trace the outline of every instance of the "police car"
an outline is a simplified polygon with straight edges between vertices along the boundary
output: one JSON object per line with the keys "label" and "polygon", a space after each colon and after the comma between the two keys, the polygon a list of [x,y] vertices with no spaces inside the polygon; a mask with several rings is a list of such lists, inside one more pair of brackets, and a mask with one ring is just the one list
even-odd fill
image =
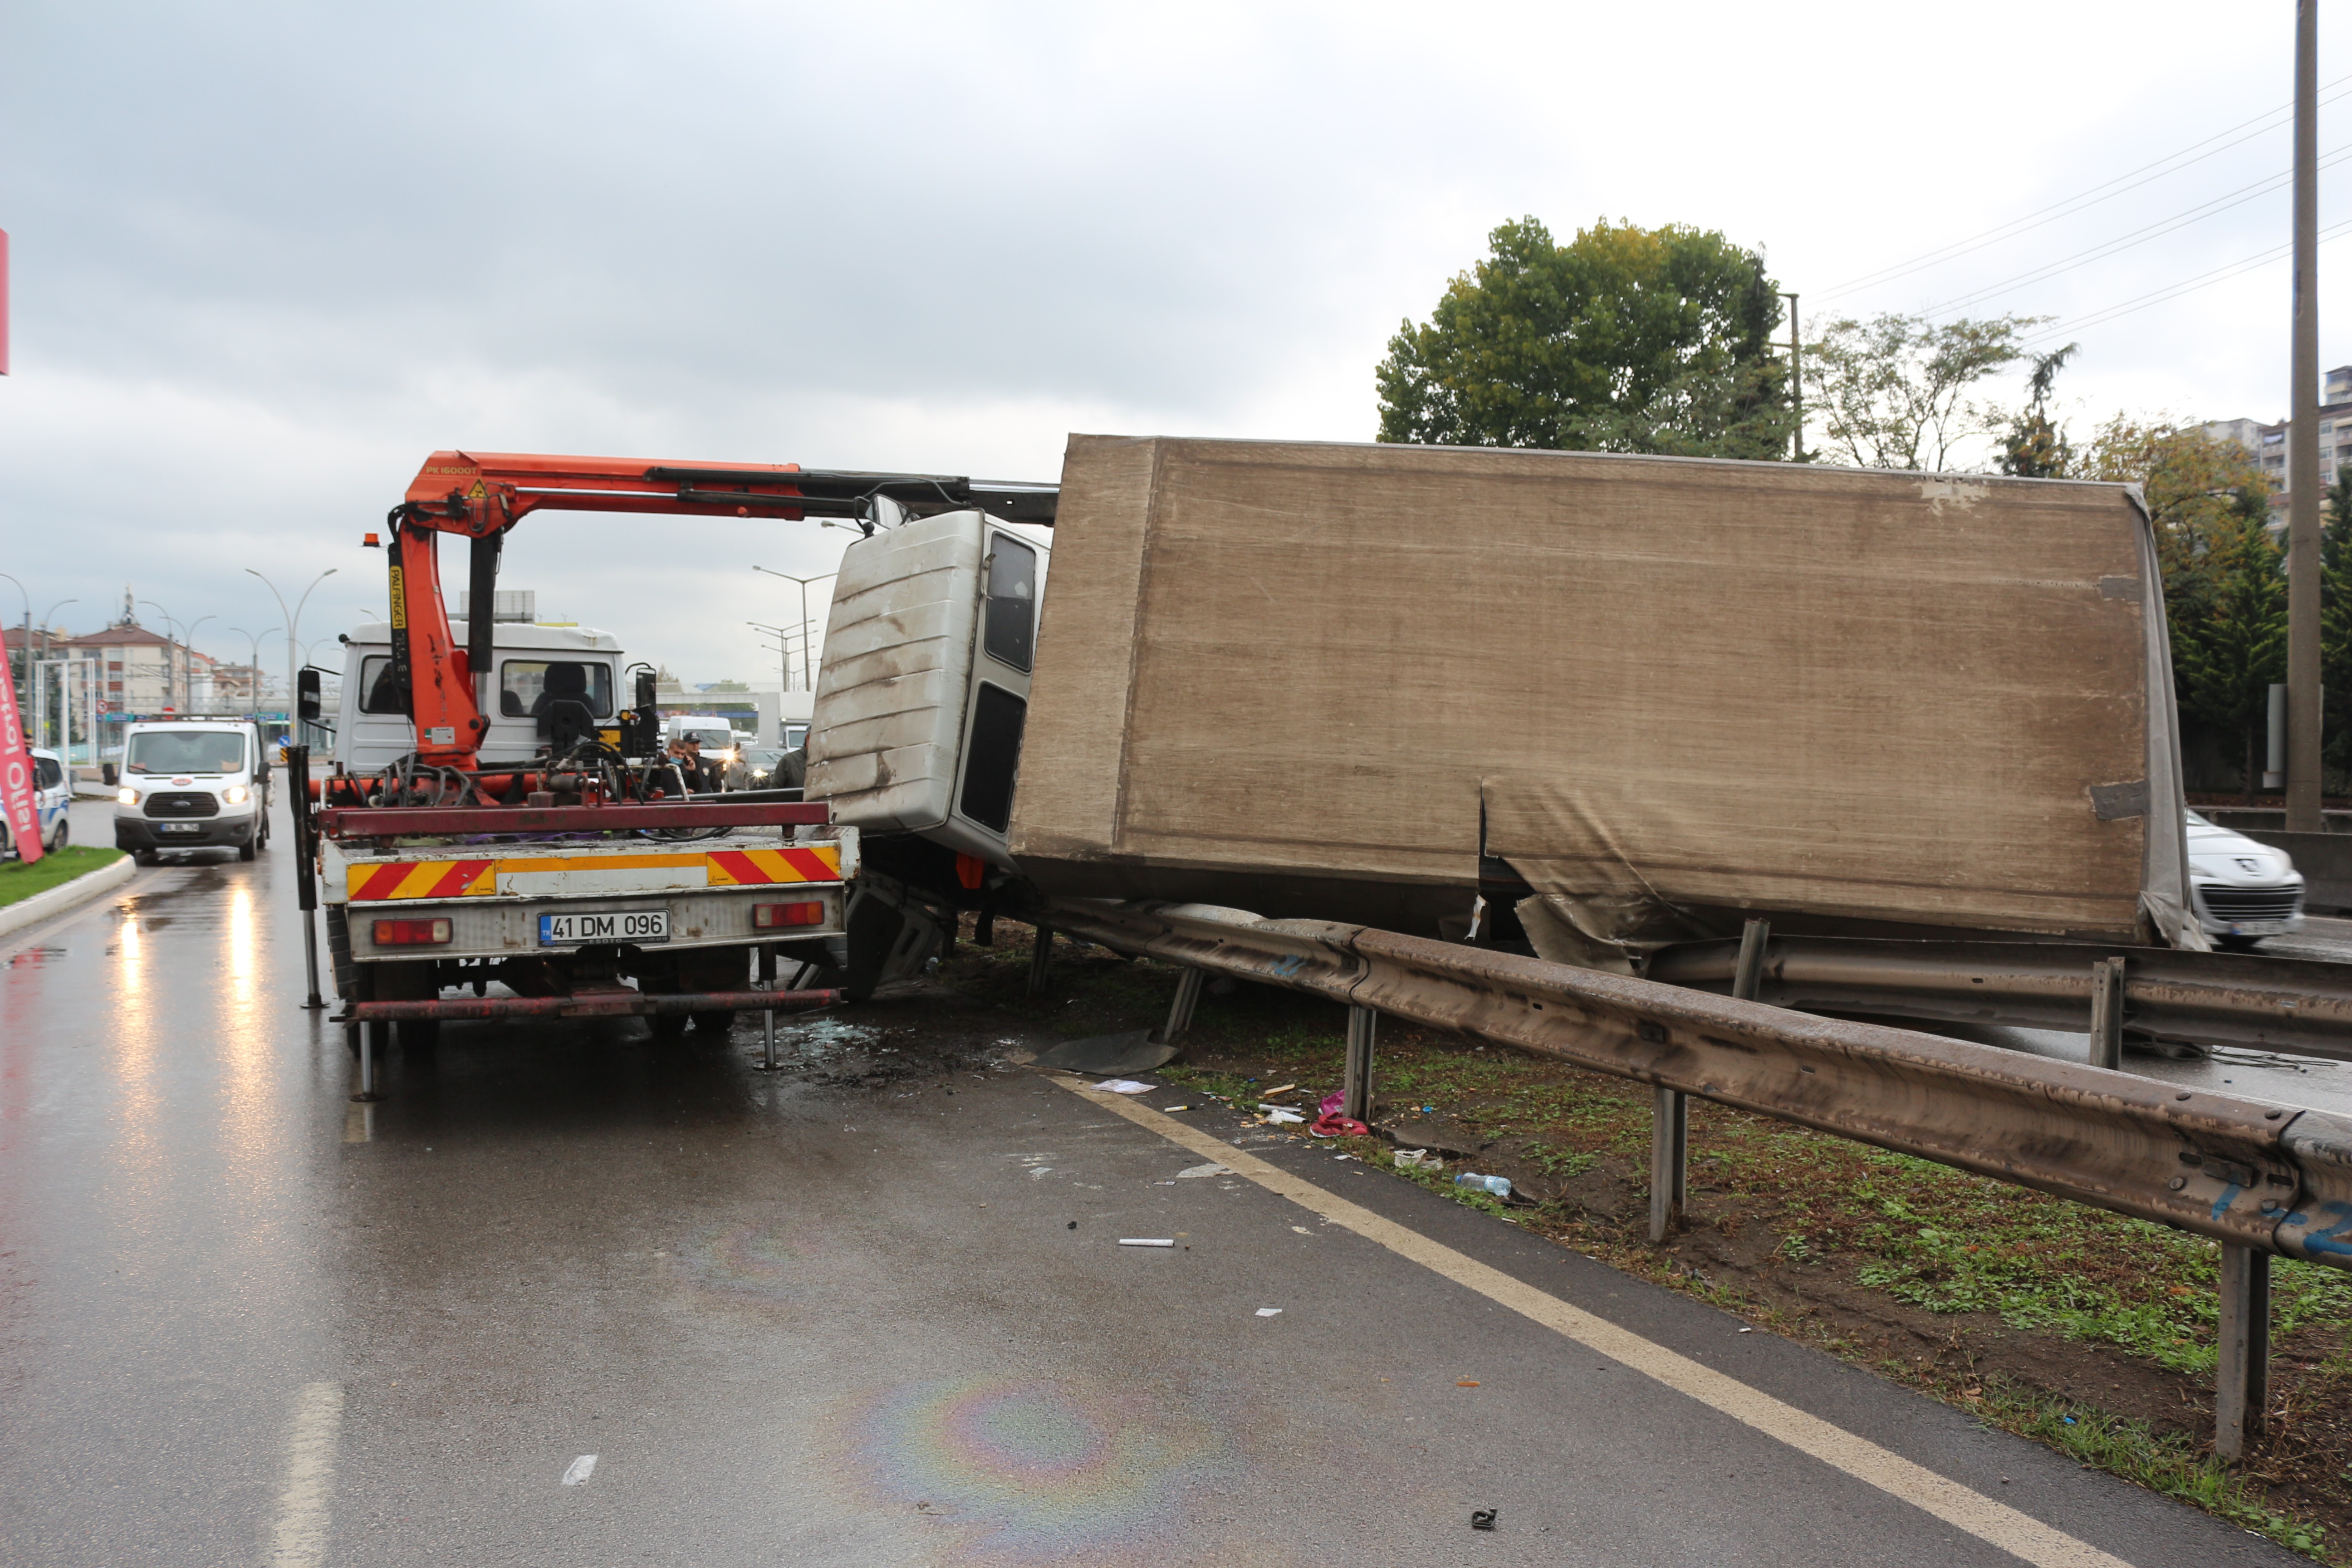
{"label": "police car", "polygon": [[[49,853],[66,847],[69,839],[68,819],[71,798],[70,782],[58,753],[46,749],[32,749],[29,753],[33,763],[37,820],[43,843]],[[0,818],[0,852],[12,858],[17,858],[5,820]]]}

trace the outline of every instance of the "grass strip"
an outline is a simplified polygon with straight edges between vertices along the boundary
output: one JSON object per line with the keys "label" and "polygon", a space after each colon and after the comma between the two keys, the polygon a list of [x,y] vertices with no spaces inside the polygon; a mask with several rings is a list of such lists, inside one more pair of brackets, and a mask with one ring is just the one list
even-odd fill
{"label": "grass strip", "polygon": [[124,858],[122,850],[90,847],[69,847],[28,865],[16,858],[0,863],[0,908],[66,883]]}

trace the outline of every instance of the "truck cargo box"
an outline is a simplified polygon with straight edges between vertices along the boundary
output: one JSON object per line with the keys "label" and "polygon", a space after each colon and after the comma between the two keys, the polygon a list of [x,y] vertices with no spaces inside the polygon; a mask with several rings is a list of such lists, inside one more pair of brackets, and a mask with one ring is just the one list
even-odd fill
{"label": "truck cargo box", "polygon": [[1543,451],[1074,436],[1070,439],[1008,844],[1022,870],[1050,894],[1177,899],[1460,935],[1486,868],[1531,887],[1530,935],[1549,913],[1555,945],[1588,942],[1601,961],[1657,943],[1736,930],[1740,911],[1771,911],[1785,929],[1886,934],[2003,931],[2201,944],[2185,917],[2183,812],[2170,670],[2152,534],[2137,491],[2120,485]]}

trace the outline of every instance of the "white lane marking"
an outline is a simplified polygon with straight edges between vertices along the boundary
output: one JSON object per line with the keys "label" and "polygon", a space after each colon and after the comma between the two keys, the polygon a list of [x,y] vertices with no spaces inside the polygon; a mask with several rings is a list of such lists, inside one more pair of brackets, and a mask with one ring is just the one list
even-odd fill
{"label": "white lane marking", "polygon": [[270,1568],[317,1568],[324,1560],[345,1391],[338,1382],[308,1383],[298,1392],[288,1428],[284,1472],[269,1558]]}
{"label": "white lane marking", "polygon": [[586,1483],[593,1475],[598,1460],[598,1455],[587,1454],[575,1458],[561,1478],[563,1486],[577,1486]]}
{"label": "white lane marking", "polygon": [[1418,1234],[1183,1123],[1117,1096],[1096,1093],[1081,1082],[1047,1074],[1059,1086],[1196,1153],[1222,1160],[1236,1173],[1391,1250],[1987,1542],[2040,1568],[2131,1568],[2125,1561],[1893,1452]]}
{"label": "white lane marking", "polygon": [[1283,1309],[1274,1308],[1261,1308],[1256,1310],[1255,1316],[1262,1318],[1268,1318],[1282,1314]]}
{"label": "white lane marking", "polygon": [[1180,1171],[1177,1174],[1178,1179],[1203,1178],[1230,1173],[1229,1168],[1221,1163],[1212,1162]]}

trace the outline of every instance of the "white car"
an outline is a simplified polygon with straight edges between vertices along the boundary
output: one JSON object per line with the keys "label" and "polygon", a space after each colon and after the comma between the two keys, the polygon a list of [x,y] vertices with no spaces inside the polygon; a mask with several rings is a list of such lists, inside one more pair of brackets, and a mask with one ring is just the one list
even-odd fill
{"label": "white car", "polygon": [[2305,882],[2286,853],[2216,825],[2191,810],[2186,816],[2191,905],[2203,931],[2223,948],[2250,948],[2263,938],[2294,932],[2302,927]]}

